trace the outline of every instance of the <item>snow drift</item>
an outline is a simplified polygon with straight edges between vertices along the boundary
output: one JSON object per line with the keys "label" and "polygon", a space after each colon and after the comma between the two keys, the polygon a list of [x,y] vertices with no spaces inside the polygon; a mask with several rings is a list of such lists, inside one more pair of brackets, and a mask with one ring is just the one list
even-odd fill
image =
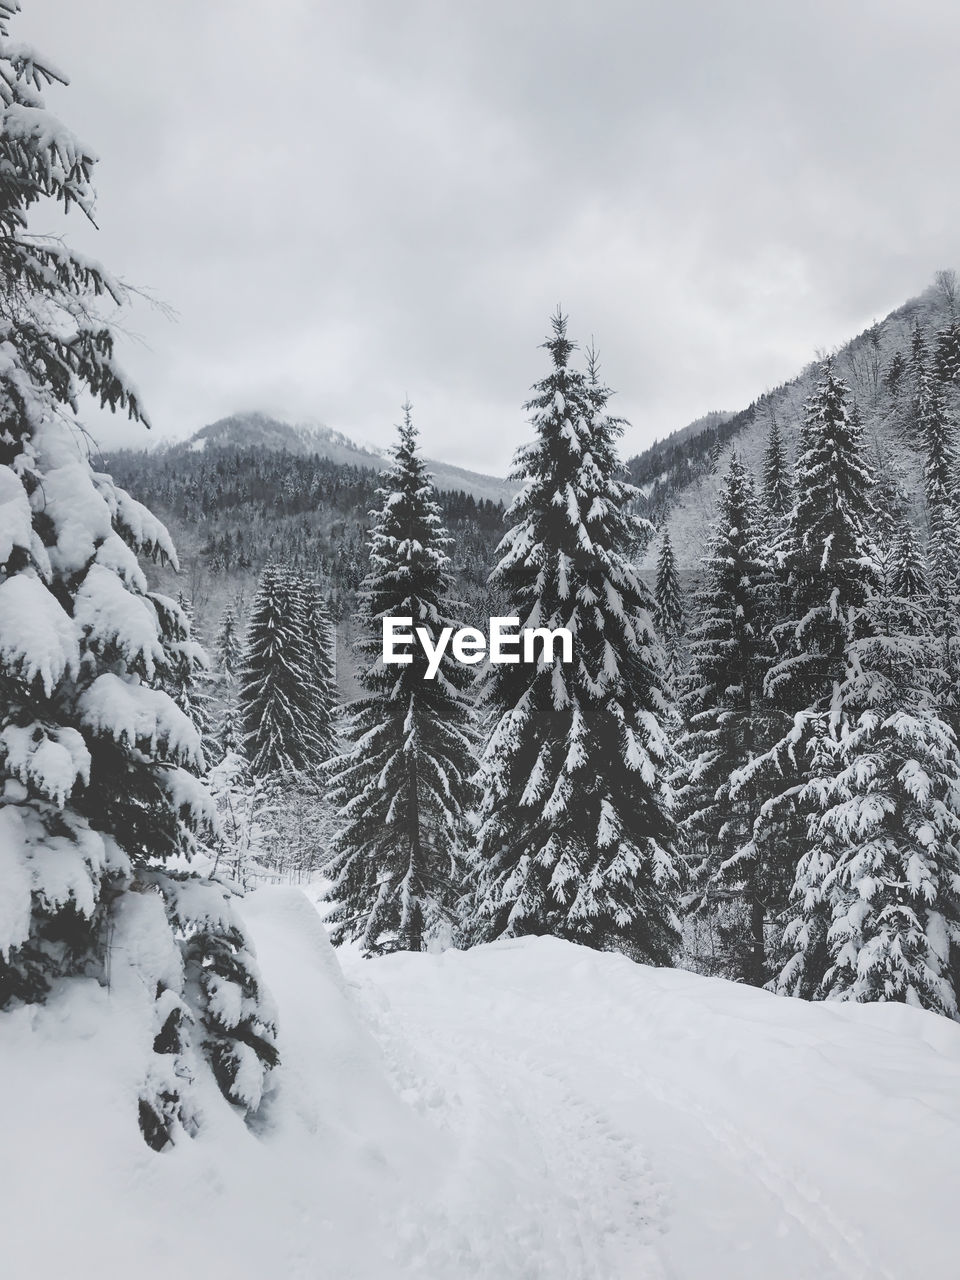
{"label": "snow drift", "polygon": [[203,1122],[199,1136],[159,1156],[143,1145],[135,1109],[152,1035],[151,994],[118,974],[110,990],[73,980],[47,1003],[0,1016],[0,1271],[12,1280],[228,1276],[231,1280],[416,1277],[420,1280],[636,1280],[666,1276],[695,1280],[914,1279],[952,1275],[960,1242],[955,1200],[960,1178],[960,1027],[934,1015],[899,1006],[805,1003],[678,971],[650,969],[553,939],[529,939],[437,955],[402,955],[366,962],[346,951],[342,969],[313,907],[296,888],[267,888],[246,898],[242,911],[279,1010],[282,1063],[254,1132],[224,1100],[212,1078],[196,1081]]}

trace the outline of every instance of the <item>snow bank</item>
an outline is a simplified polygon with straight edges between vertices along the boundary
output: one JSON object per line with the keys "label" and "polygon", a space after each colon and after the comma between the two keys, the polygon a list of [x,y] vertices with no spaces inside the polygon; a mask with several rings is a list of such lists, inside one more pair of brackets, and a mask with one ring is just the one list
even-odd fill
{"label": "snow bank", "polygon": [[334,955],[315,909],[299,889],[260,889],[242,904],[264,975],[279,1005],[282,1064],[257,1133],[248,1130],[208,1078],[196,1082],[204,1123],[199,1137],[158,1156],[145,1147],[136,1128],[136,1102],[153,1031],[150,993],[117,978],[110,991],[79,982],[59,991],[46,1008],[0,1015],[0,1271],[14,1280],[196,1278],[411,1280],[922,1280],[955,1274],[960,1241],[955,1201],[960,1178],[960,1026],[902,1006],[812,1005],[681,972],[651,969],[551,939],[528,939],[458,952],[363,961],[349,951]]}
{"label": "snow bank", "polygon": [[426,1055],[420,1068],[429,1088],[458,1092],[465,1103],[450,1109],[452,1127],[469,1134],[484,1110],[489,1144],[496,1133],[527,1180],[526,1206],[541,1229],[528,1242],[538,1265],[498,1274],[624,1280],[650,1276],[705,1280],[924,1280],[957,1273],[960,1237],[955,1201],[960,1179],[960,1026],[936,1015],[901,1006],[811,1004],[680,971],[652,969],[547,938],[497,944],[437,957],[397,956],[357,971],[392,1015],[382,1023],[385,1042],[395,1027]]}
{"label": "snow bank", "polygon": [[0,1273],[12,1280],[53,1280],[61,1275],[102,1280],[220,1277],[241,1280],[384,1276],[399,1220],[429,1173],[432,1137],[390,1086],[376,1045],[356,1019],[332,948],[315,911],[297,889],[264,888],[243,903],[268,983],[282,1011],[277,1089],[265,1108],[261,1133],[252,1133],[220,1094],[212,1078],[197,1081],[203,1126],[199,1137],[159,1156],[147,1149],[137,1129],[137,1098],[154,1032],[150,995],[145,989],[102,990],[94,983],[74,982],[54,995],[47,1007],[0,1014],[0,1221]]}

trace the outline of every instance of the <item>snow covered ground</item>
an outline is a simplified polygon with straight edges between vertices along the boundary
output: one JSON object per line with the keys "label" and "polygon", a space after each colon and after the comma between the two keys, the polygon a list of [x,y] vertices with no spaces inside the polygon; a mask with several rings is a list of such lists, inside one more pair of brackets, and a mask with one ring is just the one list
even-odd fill
{"label": "snow covered ground", "polygon": [[313,907],[297,888],[269,888],[250,896],[243,908],[281,1014],[283,1066],[259,1134],[249,1132],[206,1079],[197,1082],[206,1124],[200,1137],[158,1157],[141,1142],[134,1106],[150,1035],[149,999],[132,984],[75,984],[44,1008],[0,1016],[0,1272],[6,1280],[94,1279],[357,1280],[648,1280],[940,1280],[960,1273],[960,1027],[936,1016],[897,1006],[810,1005],[681,972],[653,970],[547,938],[497,944],[467,952],[365,961],[345,953],[341,970]]}

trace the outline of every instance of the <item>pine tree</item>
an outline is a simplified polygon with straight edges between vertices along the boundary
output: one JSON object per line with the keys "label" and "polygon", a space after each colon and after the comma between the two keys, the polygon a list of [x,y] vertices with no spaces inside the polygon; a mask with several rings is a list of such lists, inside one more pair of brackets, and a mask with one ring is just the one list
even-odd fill
{"label": "pine tree", "polygon": [[795,472],[796,501],[788,524],[784,563],[789,618],[775,629],[782,656],[768,676],[768,693],[787,711],[802,710],[829,698],[834,682],[843,678],[845,654],[852,613],[865,601],[872,551],[870,532],[875,517],[870,495],[872,478],[866,463],[862,429],[848,411],[849,390],[828,362],[815,395],[808,401]]}
{"label": "pine tree", "polygon": [[889,594],[894,600],[925,601],[929,594],[929,572],[916,531],[904,512],[901,518],[900,526],[893,534],[891,545],[891,568]]}
{"label": "pine tree", "polygon": [[926,335],[919,322],[915,321],[911,338],[911,347],[906,369],[906,380],[908,393],[901,408],[903,414],[901,433],[906,444],[910,447],[916,448],[920,442],[921,436],[920,423],[922,388],[928,373],[928,355]]}
{"label": "pine tree", "polygon": [[226,1096],[247,1114],[255,1112],[276,1053],[274,1019],[226,889],[195,871],[192,855],[214,818],[209,794],[196,777],[202,765],[201,735],[177,704],[201,660],[177,603],[149,590],[137,554],[177,565],[169,534],[147,509],[90,464],[76,415],[80,393],[142,421],[142,406],[116,365],[112,331],[97,308],[124,302],[127,290],[88,258],[28,230],[33,209],[48,199],[92,218],[92,156],[44,107],[40,91],[61,77],[25,44],[7,41],[16,3],[0,3],[0,174],[0,649],[0,1008],[43,1001],[53,984],[79,976],[126,986],[152,1005],[154,1040],[138,1104],[141,1132],[156,1150],[199,1124],[190,1086],[206,1056]]}
{"label": "pine tree", "polygon": [[310,721],[315,765],[320,765],[336,753],[338,745],[335,717],[337,695],[333,656],[334,626],[319,582],[308,580],[302,586],[302,598],[304,614],[304,640],[309,667],[310,702],[307,711]]}
{"label": "pine tree", "polygon": [[926,371],[928,355],[926,334],[919,321],[915,321],[912,329],[910,354],[908,362],[911,378],[912,390],[915,394],[920,377]]}
{"label": "pine tree", "polygon": [[711,471],[715,473],[719,471],[722,460],[723,452],[723,442],[719,427],[713,430],[713,437],[710,449],[710,453]]}
{"label": "pine tree", "polygon": [[765,927],[770,908],[780,907],[783,898],[782,871],[772,856],[753,841],[753,823],[764,797],[757,781],[731,796],[731,776],[771,746],[771,711],[764,698],[764,678],[773,654],[767,636],[773,581],[763,544],[764,527],[752,480],[742,461],[734,454],[719,497],[716,525],[704,564],[706,582],[695,601],[696,621],[690,633],[690,674],[682,708],[685,730],[677,749],[686,762],[680,773],[677,802],[690,873],[691,903],[697,911],[719,917],[729,956],[725,974],[759,984],[766,980]]}
{"label": "pine tree", "polygon": [[312,680],[312,661],[306,639],[306,618],[300,586],[290,571],[272,563],[261,574],[247,629],[239,696],[244,729],[244,747],[255,776],[283,775],[291,780],[310,766],[320,754],[310,717]]}
{"label": "pine tree", "polygon": [[901,350],[896,350],[891,358],[884,379],[885,384],[892,397],[897,396],[908,372],[908,363]]}
{"label": "pine tree", "polygon": [[573,663],[547,662],[541,648],[538,663],[491,666],[487,699],[491,727],[483,757],[476,906],[478,937],[550,933],[600,948],[615,947],[655,963],[669,963],[678,937],[673,904],[678,878],[672,852],[673,828],[662,779],[671,754],[662,725],[668,712],[650,594],[630,565],[639,532],[624,508],[635,492],[621,481],[616,446],[623,424],[607,413],[608,390],[599,383],[594,361],[589,379],[571,367],[565,317],[557,313],[547,347],[553,366],[528,403],[537,438],[518,452],[514,477],[525,483],[510,512],[516,522],[503,540],[492,582],[523,629],[568,627],[573,637]]}
{"label": "pine tree", "polygon": [[[785,619],[772,629],[779,653],[765,680],[766,693],[787,728],[775,745],[739,770],[730,787],[735,799],[747,788],[770,786],[772,791],[755,821],[754,838],[762,847],[779,850],[786,866],[797,866],[797,885],[811,863],[827,863],[830,852],[815,841],[812,828],[819,782],[829,775],[831,764],[827,738],[837,688],[845,677],[848,644],[856,638],[870,586],[875,555],[870,531],[875,517],[870,497],[871,477],[865,462],[862,433],[848,411],[849,391],[828,362],[815,394],[808,403],[795,470],[796,499],[785,537]],[[825,910],[817,897],[798,893],[794,897],[795,917],[785,927],[784,944],[790,956],[800,944],[805,963],[789,962],[778,981],[783,989],[809,997],[816,990],[827,962]]]}
{"label": "pine tree", "polygon": [[[860,635],[849,646],[847,676],[834,701],[824,747],[830,766],[805,786],[803,800],[812,800],[809,850],[798,867],[795,894],[804,904],[785,935],[795,952],[780,975],[782,988],[806,986],[811,995],[864,1001],[899,1000],[956,1017],[960,964],[960,754],[952,730],[940,719],[930,685],[929,642],[921,597],[878,592],[865,603]],[[898,540],[900,550],[892,556],[893,580],[912,591],[923,585],[914,554],[915,541],[908,534]]]}
{"label": "pine tree", "polygon": [[916,399],[917,425],[924,466],[923,471],[924,494],[928,531],[928,557],[932,590],[935,598],[934,625],[940,652],[940,672],[936,690],[942,713],[955,732],[960,731],[960,700],[957,689],[960,676],[960,522],[957,493],[960,475],[954,426],[946,407],[943,388],[922,369],[918,377]]}
{"label": "pine tree", "polygon": [[668,529],[665,529],[658,558],[655,592],[655,618],[658,636],[665,653],[665,665],[666,685],[671,700],[675,700],[680,687],[683,669],[683,639],[685,628],[685,615],[683,595]]}
{"label": "pine tree", "polygon": [[960,320],[954,318],[938,332],[934,359],[934,367],[937,378],[944,385],[953,386],[960,384]]}
{"label": "pine tree", "polygon": [[923,477],[930,546],[930,561],[939,589],[950,595],[955,589],[958,562],[960,558],[960,513],[957,508],[957,497],[960,475],[954,426],[947,411],[942,388],[925,370],[921,370],[917,381],[916,400],[917,424],[924,465]]}
{"label": "pine tree", "polygon": [[215,651],[220,671],[231,680],[238,676],[242,662],[243,646],[236,612],[232,604],[224,612],[220,621],[215,642]]}
{"label": "pine tree", "polygon": [[381,502],[370,538],[369,569],[361,591],[359,653],[369,664],[361,679],[368,694],[350,706],[349,748],[327,765],[331,803],[340,806],[341,827],[326,872],[333,882],[329,894],[335,905],[328,916],[335,940],[358,939],[367,953],[424,949],[432,932],[454,921],[463,881],[463,854],[476,758],[471,705],[465,694],[474,674],[447,651],[434,678],[426,678],[427,658],[418,642],[407,653],[408,663],[384,665],[382,623],[384,618],[411,618],[414,628],[424,628],[434,646],[443,627],[456,627],[447,550],[452,541],[444,528],[432,483],[417,447],[417,432],[407,403],[392,454],[394,463],[378,492]]}
{"label": "pine tree", "polygon": [[793,491],[786,452],[779,426],[775,417],[772,417],[768,433],[763,468],[763,507],[767,519],[775,525],[779,525],[786,521],[793,503]]}
{"label": "pine tree", "polygon": [[243,662],[243,644],[236,610],[232,604],[223,613],[218,628],[215,643],[215,650],[218,673],[216,680],[218,705],[214,716],[216,749],[211,755],[211,760],[223,762],[234,753],[242,753],[243,731],[238,696],[238,682]]}

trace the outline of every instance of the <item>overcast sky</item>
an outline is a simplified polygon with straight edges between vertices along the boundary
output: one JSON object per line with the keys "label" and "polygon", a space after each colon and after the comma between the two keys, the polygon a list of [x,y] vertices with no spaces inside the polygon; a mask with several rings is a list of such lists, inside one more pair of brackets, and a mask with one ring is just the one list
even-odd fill
{"label": "overcast sky", "polygon": [[180,437],[233,410],[260,408],[297,420],[317,419],[373,444],[386,444],[408,394],[429,455],[499,473],[529,431],[520,405],[546,367],[539,345],[558,301],[581,343],[595,337],[618,411],[631,420],[625,452],[633,452],[712,408],[737,408],[926,286],[939,266],[959,266],[960,7],[955,0],[591,0],[161,0],[25,0],[12,35],[35,44],[71,76],[71,88],[48,93],[48,104],[98,153],[99,233],[87,232],[74,214],[72,241],[177,309],[175,323],[139,305],[125,322],[143,340],[124,342],[121,355],[147,401],[157,436]]}

